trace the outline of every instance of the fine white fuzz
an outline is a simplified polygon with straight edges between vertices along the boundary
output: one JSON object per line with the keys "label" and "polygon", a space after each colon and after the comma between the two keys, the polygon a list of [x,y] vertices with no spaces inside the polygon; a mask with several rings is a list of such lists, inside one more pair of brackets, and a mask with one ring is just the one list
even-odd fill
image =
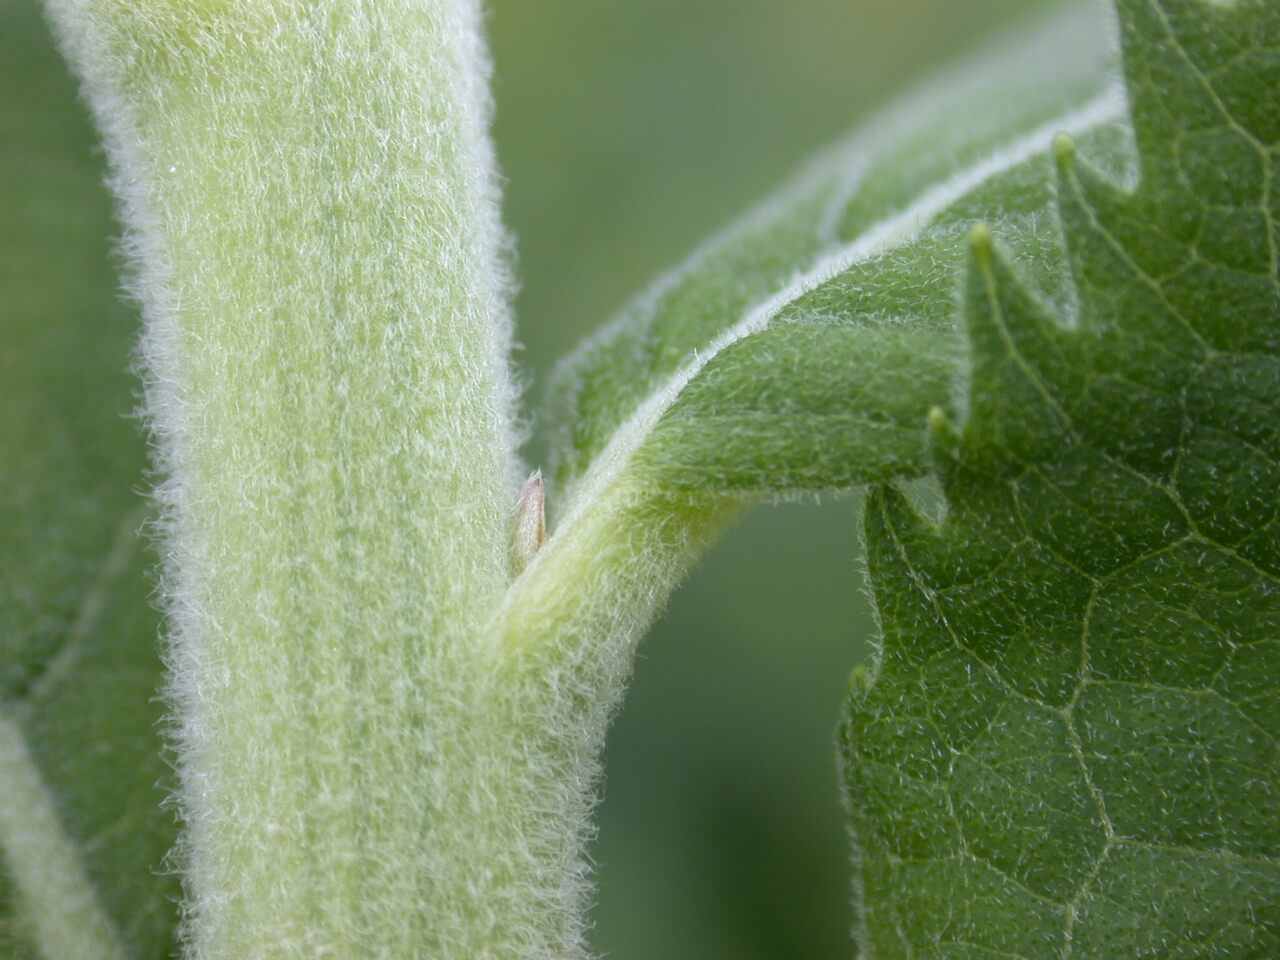
{"label": "fine white fuzz", "polygon": [[280,0],[208,5],[180,1],[49,0],[48,10],[107,141],[136,293],[146,322],[141,347],[147,414],[161,473],[163,592],[169,616],[172,720],[185,830],[176,864],[184,872],[187,955],[202,958],[524,956],[525,931],[496,930],[483,890],[454,884],[458,862],[472,857],[491,863],[489,884],[522,883],[521,866],[472,837],[456,822],[475,801],[474,756],[487,756],[476,639],[507,586],[510,505],[517,485],[512,383],[507,368],[509,288],[488,124],[488,71],[479,0],[389,0],[303,4]]}
{"label": "fine white fuzz", "polygon": [[[547,536],[542,474],[518,488],[513,385],[507,367],[510,293],[488,124],[487,64],[478,0],[397,0],[200,4],[185,0],[45,0],[107,141],[144,328],[141,349],[147,412],[161,474],[163,593],[170,621],[170,697],[185,830],[177,861],[186,881],[186,953],[200,960],[310,959],[569,960],[586,956],[587,856],[603,735],[629,673],[635,642],[710,539],[738,513],[746,498],[667,490],[641,467],[637,453],[663,413],[715,355],[771,325],[778,308],[838,271],[900,243],[968,189],[1027,158],[1045,133],[1019,121],[983,132],[993,151],[955,175],[927,169],[911,181],[937,186],[890,203],[850,241],[841,220],[860,197],[869,163],[893,160],[856,139],[823,157],[795,187],[739,227],[748,233],[794,217],[810,235],[792,273],[766,288],[625,409],[595,458],[576,474],[564,520]],[[642,324],[674,283],[709,266],[733,234],[707,247],[629,317]],[[1079,112],[1053,108],[1054,130],[1104,122],[1119,106],[1106,95]],[[883,120],[897,151],[911,145],[911,123]]]}

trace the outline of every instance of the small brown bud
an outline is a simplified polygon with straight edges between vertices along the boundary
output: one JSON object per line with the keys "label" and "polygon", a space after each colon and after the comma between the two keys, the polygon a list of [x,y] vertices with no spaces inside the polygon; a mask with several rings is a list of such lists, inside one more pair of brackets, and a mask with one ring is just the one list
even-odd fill
{"label": "small brown bud", "polygon": [[517,505],[512,545],[512,563],[514,575],[519,575],[530,563],[546,539],[545,510],[545,486],[540,470],[535,470],[528,479],[520,495]]}

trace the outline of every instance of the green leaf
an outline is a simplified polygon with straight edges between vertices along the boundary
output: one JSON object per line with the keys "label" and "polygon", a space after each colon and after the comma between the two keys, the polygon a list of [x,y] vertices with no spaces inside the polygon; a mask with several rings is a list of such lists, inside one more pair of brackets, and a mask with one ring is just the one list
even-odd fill
{"label": "green leaf", "polygon": [[106,238],[114,231],[95,139],[34,3],[19,0],[0,7],[0,192],[6,197],[0,224],[0,294],[3,347],[0,352],[0,580],[0,909],[0,956],[20,958],[162,958],[172,951],[177,883],[162,870],[176,831],[159,784],[167,778],[159,737],[157,622],[145,573],[148,562],[141,540],[144,443],[131,414],[135,384],[127,372],[136,314],[121,302]]}
{"label": "green leaf", "polygon": [[1280,541],[1277,518],[1280,483],[1280,198],[1273,187],[1280,150],[1280,8],[1271,0],[1118,0],[1125,75],[1140,163],[1133,193],[1078,159],[1069,141],[1057,143],[1059,213],[1073,292],[1062,300],[1029,265],[1012,263],[1001,226],[973,231],[963,297],[971,355],[966,419],[958,433],[940,411],[931,416],[931,453],[947,499],[944,519],[924,519],[892,488],[881,489],[867,506],[867,553],[884,639],[872,671],[856,671],[841,739],[856,855],[860,946],[865,957],[1169,957],[1262,958],[1280,954]]}
{"label": "green leaf", "polygon": [[1067,10],[1035,32],[1011,37],[1000,54],[983,54],[959,71],[942,77],[816,160],[776,196],[699,250],[562,365],[553,384],[547,420],[552,430],[553,504],[588,502],[622,471],[638,472],[671,491],[780,491],[846,489],[857,483],[922,472],[926,465],[922,425],[929,406],[947,403],[964,348],[954,323],[952,274],[962,261],[965,230],[977,215],[994,220],[1017,255],[1035,264],[1039,278],[1052,285],[1059,263],[1052,219],[1052,167],[1043,156],[1054,133],[1067,129],[1123,170],[1130,152],[1119,87],[1108,75],[1105,33],[1092,6]]}

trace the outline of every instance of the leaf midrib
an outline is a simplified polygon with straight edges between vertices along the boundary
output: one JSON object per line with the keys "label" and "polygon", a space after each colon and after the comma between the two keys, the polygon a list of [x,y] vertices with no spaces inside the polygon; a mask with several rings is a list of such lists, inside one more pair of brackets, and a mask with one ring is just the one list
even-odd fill
{"label": "leaf midrib", "polygon": [[0,779],[6,786],[0,797],[0,845],[35,943],[47,960],[128,960],[129,956],[111,919],[105,914],[73,840],[63,831],[55,801],[44,782],[21,725],[7,708],[0,707]]}
{"label": "leaf midrib", "polygon": [[69,675],[81,658],[87,640],[104,613],[109,591],[127,569],[138,545],[138,530],[146,511],[141,504],[126,513],[114,531],[107,553],[83,598],[75,618],[48,664],[21,698],[0,704],[0,780],[6,787],[0,794],[0,849],[38,949],[49,960],[126,960],[129,956],[115,926],[102,907],[79,848],[63,827],[57,804],[30,749],[24,726],[37,706]]}
{"label": "leaf midrib", "polygon": [[743,318],[724,331],[640,403],[573,487],[558,533],[566,534],[621,476],[665,412],[673,405],[687,385],[725,348],[764,329],[789,304],[856,265],[906,245],[949,206],[999,173],[1032,159],[1039,152],[1047,149],[1055,134],[1077,135],[1123,116],[1127,105],[1122,88],[1116,83],[1083,106],[1064,113],[988,153],[986,157],[923,192],[915,201],[867,227],[854,240],[823,255],[790,285],[749,310]]}

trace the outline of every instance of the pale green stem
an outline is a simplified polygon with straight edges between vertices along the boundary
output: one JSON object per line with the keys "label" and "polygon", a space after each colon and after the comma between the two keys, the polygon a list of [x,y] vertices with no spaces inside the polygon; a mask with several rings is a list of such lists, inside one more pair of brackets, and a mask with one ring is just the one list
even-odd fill
{"label": "pale green stem", "polygon": [[164,590],[174,636],[169,657],[182,786],[188,953],[199,958],[485,956],[482,891],[450,887],[455,766],[469,766],[483,658],[474,649],[508,583],[508,520],[518,489],[506,358],[507,298],[487,123],[487,71],[478,0],[193,1],[49,0],[49,11],[106,137],[146,326],[143,342],[148,411],[165,480]]}
{"label": "pale green stem", "polygon": [[165,481],[164,591],[172,624],[171,683],[182,785],[187,955],[205,960],[307,957],[562,960],[583,955],[587,882],[585,852],[604,731],[630,668],[635,643],[680,577],[741,504],[661,495],[633,471],[610,476],[543,545],[538,482],[519,501],[506,360],[506,304],[492,160],[487,146],[485,64],[475,0],[208,3],[47,0],[107,140],[143,307],[148,406]]}
{"label": "pale green stem", "polygon": [[[661,610],[668,596],[710,543],[743,510],[747,498],[689,497],[665,493],[634,474],[624,475],[604,489],[563,529],[556,531],[509,592],[489,634],[496,647],[490,685],[486,766],[476,771],[477,795],[500,798],[476,813],[489,849],[504,850],[510,863],[537,865],[537,878],[517,877],[492,889],[496,913],[530,929],[543,928],[546,938],[524,957],[577,957],[583,955],[582,932],[589,891],[585,847],[593,833],[590,821],[606,727],[617,708],[632,667],[636,643]],[[549,926],[537,918],[560,918]]]}

